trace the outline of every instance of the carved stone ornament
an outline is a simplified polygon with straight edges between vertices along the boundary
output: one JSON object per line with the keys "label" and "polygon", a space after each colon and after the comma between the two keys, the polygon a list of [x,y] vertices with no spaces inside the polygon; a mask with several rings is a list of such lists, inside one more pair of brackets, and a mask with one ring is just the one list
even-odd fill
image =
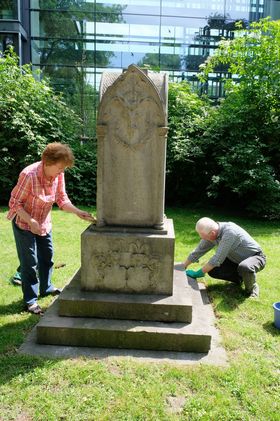
{"label": "carved stone ornament", "polygon": [[92,255],[91,262],[93,266],[97,269],[98,277],[96,280],[96,286],[100,285],[106,289],[116,289],[116,285],[115,278],[119,279],[117,285],[119,290],[123,290],[131,292],[148,289],[151,290],[156,289],[157,285],[156,284],[159,273],[160,257],[152,254],[149,245],[144,244],[140,241],[133,242],[128,244],[119,240],[119,243],[114,245],[110,251],[101,253],[96,252]]}
{"label": "carved stone ornament", "polygon": [[[147,78],[146,74],[135,67],[131,67],[128,71],[119,78],[120,80],[114,83],[106,94],[107,98],[101,104],[100,111],[100,116],[98,128],[107,125],[112,140],[118,143],[129,150],[134,151],[141,147],[153,139],[155,130],[159,127],[165,127],[165,117],[163,114],[163,109],[159,94],[155,94],[156,90],[151,81]],[[150,86],[151,93],[147,91],[147,82]]]}

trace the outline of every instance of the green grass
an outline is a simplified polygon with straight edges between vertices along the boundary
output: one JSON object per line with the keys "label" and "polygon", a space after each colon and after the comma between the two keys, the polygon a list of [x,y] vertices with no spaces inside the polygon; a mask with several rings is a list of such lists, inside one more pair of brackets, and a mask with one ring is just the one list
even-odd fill
{"label": "green grass", "polygon": [[[166,215],[174,220],[176,236],[176,262],[182,261],[198,242],[194,227],[196,220],[202,216],[210,216],[217,220],[232,220],[246,228],[262,246],[268,258],[267,267],[258,276],[261,292],[260,300],[246,300],[237,287],[226,282],[212,280],[207,276],[205,280],[217,318],[217,322],[230,364],[225,368],[202,365],[185,366],[162,363],[145,363],[130,359],[114,358],[96,360],[81,358],[69,359],[36,358],[17,354],[17,350],[28,333],[38,320],[35,316],[23,312],[23,307],[20,288],[14,286],[9,282],[18,264],[10,222],[6,220],[7,208],[0,208],[1,265],[0,270],[0,420],[18,420],[22,421],[45,420],[51,421],[64,420],[86,421],[101,420],[123,420],[127,421],[142,420],[203,420],[207,421],[254,420],[262,421],[278,420],[280,411],[280,331],[274,327],[272,303],[280,300],[280,258],[280,230],[278,222],[265,222],[212,212],[208,213],[189,209],[166,209]],[[66,267],[54,270],[53,283],[62,288],[80,266],[80,235],[88,224],[74,216],[55,209],[53,213],[53,230],[55,250],[55,263],[65,263]],[[39,301],[45,309],[50,304],[51,298],[47,297]]]}

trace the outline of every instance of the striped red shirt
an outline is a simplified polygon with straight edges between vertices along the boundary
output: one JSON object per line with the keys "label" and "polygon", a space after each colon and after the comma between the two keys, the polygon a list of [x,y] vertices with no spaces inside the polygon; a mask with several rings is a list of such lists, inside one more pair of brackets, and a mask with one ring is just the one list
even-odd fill
{"label": "striped red shirt", "polygon": [[16,223],[19,228],[30,231],[30,226],[17,215],[18,210],[22,208],[34,219],[39,223],[41,231],[40,235],[45,235],[50,232],[52,226],[51,221],[51,210],[54,203],[56,203],[61,208],[67,203],[71,203],[66,192],[65,187],[64,173],[61,173],[52,180],[49,180],[44,176],[42,160],[28,166],[20,173],[18,181],[11,193],[11,197],[9,203],[9,211],[7,217],[10,221],[16,216]]}

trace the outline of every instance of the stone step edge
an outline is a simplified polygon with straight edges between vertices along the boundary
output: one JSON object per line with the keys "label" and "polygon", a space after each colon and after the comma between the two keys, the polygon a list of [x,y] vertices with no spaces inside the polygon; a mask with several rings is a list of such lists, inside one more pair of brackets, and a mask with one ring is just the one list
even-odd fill
{"label": "stone step edge", "polygon": [[58,316],[58,300],[56,300],[47,311],[37,325],[37,343],[41,344],[56,345],[116,348],[159,350],[186,352],[208,352],[211,345],[211,335],[204,326],[193,328],[191,324],[175,323],[149,322],[143,322],[127,320],[114,320],[91,318],[80,318],[64,317]]}
{"label": "stone step edge", "polygon": [[188,287],[185,277],[182,279],[182,275],[179,271],[174,271],[174,292],[172,296],[160,295],[152,295],[109,293],[104,293],[89,291],[83,291],[80,287],[80,272],[78,270],[58,298],[59,306],[59,315],[71,317],[96,317],[118,319],[143,320],[148,320],[172,322],[182,322],[191,323],[192,319],[192,292],[191,287]]}

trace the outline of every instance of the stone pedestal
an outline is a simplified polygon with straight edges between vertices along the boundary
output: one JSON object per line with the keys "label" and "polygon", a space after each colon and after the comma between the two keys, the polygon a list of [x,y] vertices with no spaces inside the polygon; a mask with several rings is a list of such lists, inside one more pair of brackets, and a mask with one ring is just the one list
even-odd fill
{"label": "stone pedestal", "polygon": [[138,294],[163,294],[172,295],[173,289],[174,244],[175,240],[172,220],[165,219],[163,232],[156,230],[142,230],[127,228],[124,233],[119,229],[110,230],[105,228],[101,230],[93,226],[88,228],[82,235],[81,248],[81,287],[83,290],[104,292],[118,292]]}

